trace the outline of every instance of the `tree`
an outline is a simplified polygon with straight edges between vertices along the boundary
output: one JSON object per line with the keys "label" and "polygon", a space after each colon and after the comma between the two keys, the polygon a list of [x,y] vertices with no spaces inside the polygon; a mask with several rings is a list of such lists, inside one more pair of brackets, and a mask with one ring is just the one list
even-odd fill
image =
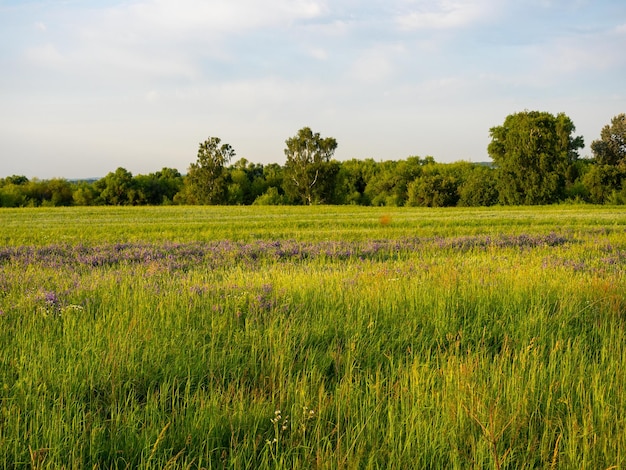
{"label": "tree", "polygon": [[459,200],[458,189],[458,181],[452,176],[437,174],[428,174],[416,178],[408,187],[408,198],[407,205],[412,206],[439,207],[446,207],[455,206]]}
{"label": "tree", "polygon": [[237,205],[241,204],[246,205],[252,204],[258,197],[264,193],[267,188],[267,184],[264,177],[264,170],[263,165],[249,162],[246,158],[241,158],[227,169],[229,182],[228,189],[228,203]]}
{"label": "tree", "polygon": [[601,204],[609,202],[614,199],[613,195],[621,188],[623,175],[616,166],[608,165],[603,165],[593,164],[582,178],[583,185],[588,192],[590,202],[596,204]]}
{"label": "tree", "polygon": [[372,158],[363,160],[353,159],[342,162],[336,181],[335,188],[335,200],[340,204],[370,205],[370,200],[365,194],[366,187],[371,178],[375,174],[377,164]]}
{"label": "tree", "polygon": [[609,165],[621,167],[621,169],[626,170],[626,114],[620,114],[613,118],[610,125],[606,125],[602,130],[600,139],[593,141],[591,147],[596,163],[602,165]]}
{"label": "tree", "polygon": [[285,205],[289,203],[286,196],[280,194],[278,188],[272,186],[268,188],[266,192],[255,199],[252,205]]}
{"label": "tree", "polygon": [[525,111],[507,116],[503,125],[491,128],[490,133],[492,140],[488,147],[488,151],[496,166],[497,181],[501,202],[508,204],[545,204],[552,203],[564,198],[571,166],[578,160],[578,150],[584,146],[583,137],[572,137],[575,127],[569,117],[562,113],[555,116],[547,112]]}
{"label": "tree", "polygon": [[8,176],[5,178],[1,178],[0,181],[0,187],[11,184],[18,185],[23,185],[28,184],[29,180],[26,176],[20,175],[11,175],[13,176]]}
{"label": "tree", "polygon": [[494,170],[486,166],[479,165],[475,165],[472,171],[458,188],[459,198],[458,205],[463,206],[491,206],[496,204],[498,200],[498,193],[494,176]]}
{"label": "tree", "polygon": [[41,203],[45,205],[58,206],[69,206],[73,204],[73,188],[71,183],[65,179],[61,178],[54,178],[47,181],[46,184],[47,189],[46,194],[46,199]]}
{"label": "tree", "polygon": [[73,204],[81,206],[90,206],[96,204],[98,197],[98,191],[95,186],[95,184],[88,181],[82,181],[75,183],[73,193]]}
{"label": "tree", "polygon": [[216,137],[211,137],[199,144],[199,148],[196,162],[191,164],[185,181],[186,202],[200,204],[221,204],[226,203],[228,183],[225,172],[225,166],[235,155],[234,149],[228,144],[221,144],[221,139]]}
{"label": "tree", "polygon": [[332,197],[335,179],[339,169],[339,165],[331,160],[338,145],[336,139],[330,137],[322,139],[319,133],[314,134],[309,127],[304,127],[298,131],[296,136],[286,140],[286,147],[284,151],[287,158],[285,166],[284,186],[286,194],[305,204],[322,203],[328,203]]}
{"label": "tree", "polygon": [[182,187],[183,177],[176,169],[166,167],[159,171],[145,175],[138,175],[134,177],[134,184],[135,188],[134,201],[136,204],[149,205],[154,205],[171,204],[175,195],[179,192]]}
{"label": "tree", "polygon": [[620,114],[613,118],[610,125],[607,125],[602,129],[600,139],[593,141],[591,147],[594,156],[592,169],[585,175],[584,182],[591,195],[592,202],[599,203],[608,202],[615,199],[614,195],[626,187],[626,114]]}
{"label": "tree", "polygon": [[132,203],[132,196],[131,192],[134,188],[133,178],[132,173],[122,167],[118,167],[115,172],[110,172],[103,178],[94,183],[94,187],[100,192],[99,197],[100,201],[107,205],[128,205]]}
{"label": "tree", "polygon": [[261,195],[256,198],[253,204],[258,205],[287,205],[292,203],[291,199],[285,195],[284,188],[284,168],[280,165],[276,163],[271,163],[263,166],[263,174],[255,179],[260,188],[262,183],[262,187],[265,188]]}
{"label": "tree", "polygon": [[371,176],[368,180],[364,194],[373,206],[402,206],[406,204],[408,197],[408,185],[423,173],[424,169],[428,166],[434,164],[434,157],[428,156],[423,159],[418,156],[412,156],[405,160],[395,161],[386,161],[376,164]]}
{"label": "tree", "polygon": [[27,199],[26,195],[24,191],[24,185],[20,185],[12,183],[0,185],[0,207],[24,207],[27,203]]}
{"label": "tree", "polygon": [[463,182],[467,179],[467,175],[473,170],[474,165],[467,162],[460,162],[449,164],[434,163],[434,159],[432,162],[424,165],[421,175],[414,179],[408,186],[408,193],[407,206],[445,207],[456,206],[460,200],[459,192],[459,188]]}

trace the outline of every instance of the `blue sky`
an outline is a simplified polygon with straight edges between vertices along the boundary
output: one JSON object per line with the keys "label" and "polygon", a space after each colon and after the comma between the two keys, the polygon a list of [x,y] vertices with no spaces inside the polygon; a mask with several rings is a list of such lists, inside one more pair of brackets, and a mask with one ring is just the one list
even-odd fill
{"label": "blue sky", "polygon": [[619,0],[167,0],[86,1],[68,0],[0,1],[0,177],[15,174],[44,178],[99,177],[121,166],[138,175],[173,166],[183,172],[196,158],[198,143],[213,135],[232,145],[238,157],[259,163],[284,163],[284,141],[305,126],[338,140],[337,158],[403,159],[411,155],[432,156],[439,162],[488,160],[489,128],[501,124],[508,114],[528,109],[568,114],[587,144],[581,156],[590,155],[589,145],[613,116],[626,111],[626,2]]}

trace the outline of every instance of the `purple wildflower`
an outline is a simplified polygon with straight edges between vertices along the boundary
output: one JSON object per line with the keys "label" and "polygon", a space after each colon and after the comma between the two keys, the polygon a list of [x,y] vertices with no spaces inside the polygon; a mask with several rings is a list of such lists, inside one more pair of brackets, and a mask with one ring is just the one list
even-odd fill
{"label": "purple wildflower", "polygon": [[58,306],[60,302],[58,297],[56,293],[52,291],[46,291],[44,295],[44,299],[47,304],[54,307]]}

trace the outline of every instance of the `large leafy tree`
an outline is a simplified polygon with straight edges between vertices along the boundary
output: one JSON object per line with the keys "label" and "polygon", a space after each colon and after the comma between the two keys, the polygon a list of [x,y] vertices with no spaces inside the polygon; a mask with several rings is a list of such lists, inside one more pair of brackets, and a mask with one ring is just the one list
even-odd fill
{"label": "large leafy tree", "polygon": [[625,195],[626,189],[626,114],[620,114],[613,118],[610,125],[607,125],[602,129],[600,139],[593,141],[591,147],[594,157],[592,167],[583,179],[584,184],[589,192],[591,201],[596,203],[617,202],[616,197],[620,191]]}
{"label": "large leafy tree", "polygon": [[227,196],[228,182],[226,177],[225,166],[235,155],[234,149],[228,144],[222,144],[220,138],[216,137],[210,137],[199,145],[199,149],[197,155],[197,161],[191,164],[185,181],[185,202],[200,204],[224,204],[227,200]]}
{"label": "large leafy tree", "polygon": [[563,198],[571,169],[578,158],[578,150],[585,145],[582,137],[574,137],[575,127],[570,118],[562,113],[555,116],[547,112],[525,111],[507,116],[502,126],[497,126],[489,129],[492,140],[488,147],[488,151],[497,168],[497,181],[501,202],[508,204],[547,204],[555,202]]}
{"label": "large leafy tree", "polygon": [[298,131],[297,135],[286,140],[286,147],[284,151],[287,158],[284,171],[284,186],[286,194],[296,200],[305,204],[324,203],[331,202],[336,176],[339,170],[339,164],[331,160],[338,145],[336,139],[331,137],[322,138],[319,133],[315,133],[307,126]]}
{"label": "large leafy tree", "polygon": [[617,166],[626,171],[626,114],[620,114],[613,118],[610,125],[606,125],[602,130],[600,139],[593,141],[591,147],[596,163],[603,165]]}

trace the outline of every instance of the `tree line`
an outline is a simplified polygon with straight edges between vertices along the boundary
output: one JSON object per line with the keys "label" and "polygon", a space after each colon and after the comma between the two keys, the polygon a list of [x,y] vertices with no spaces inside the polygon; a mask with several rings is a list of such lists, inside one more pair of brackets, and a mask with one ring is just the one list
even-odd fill
{"label": "tree line", "polygon": [[575,136],[575,127],[571,119],[563,113],[555,115],[546,112],[525,111],[507,116],[503,124],[490,129],[491,141],[487,149],[493,163],[438,163],[431,157],[412,156],[400,161],[382,161],[354,159],[341,162],[332,158],[339,143],[332,137],[323,137],[306,126],[285,142],[286,164],[257,164],[242,158],[235,161],[236,151],[217,137],[210,137],[199,145],[196,162],[191,163],[185,176],[175,169],[167,168],[145,175],[134,175],[121,167],[100,179],[89,181],[71,181],[61,178],[38,180],[14,175],[0,179],[0,207],[96,205],[158,205],[181,204],[236,205],[350,204],[380,206],[422,206],[433,207],[454,206],[533,205],[566,202],[584,202],[598,204],[626,204],[626,114],[617,115],[602,129],[600,137],[591,144],[592,158],[580,158],[579,150],[584,147],[583,137]]}

